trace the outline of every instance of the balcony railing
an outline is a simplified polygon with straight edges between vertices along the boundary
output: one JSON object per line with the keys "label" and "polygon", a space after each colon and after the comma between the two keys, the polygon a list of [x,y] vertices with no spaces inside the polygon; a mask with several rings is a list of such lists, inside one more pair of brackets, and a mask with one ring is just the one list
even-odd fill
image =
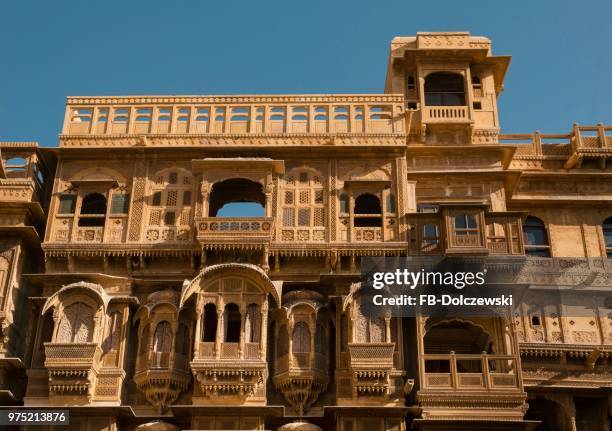
{"label": "balcony railing", "polygon": [[469,107],[465,106],[425,106],[423,110],[423,123],[442,123],[446,124],[451,123],[467,123],[471,122]]}
{"label": "balcony railing", "polygon": [[45,352],[45,367],[64,367],[68,368],[80,365],[87,366],[91,366],[94,362],[98,360],[101,354],[101,350],[96,343],[54,343],[48,342],[44,344]]}
{"label": "balcony railing", "polygon": [[125,134],[129,135],[190,134],[327,134],[359,133],[390,134],[404,133],[403,110],[403,95],[303,95],[299,96],[283,95],[259,96],[145,97],[68,97],[63,135],[110,135]]}
{"label": "balcony railing", "polygon": [[393,368],[395,344],[393,343],[351,343],[348,345],[350,366],[353,368],[378,368],[389,369]]}
{"label": "balcony railing", "polygon": [[559,160],[564,162],[564,167],[568,169],[576,166],[585,158],[604,160],[612,157],[612,127],[601,124],[594,126],[580,126],[575,124],[571,132],[567,134],[543,134],[538,131],[532,134],[504,134],[499,137],[501,144],[512,144],[516,146],[515,159],[538,159],[545,158],[551,160]]}
{"label": "balcony railing", "polygon": [[[517,358],[510,355],[466,354],[427,354],[423,355],[424,367],[422,386],[422,390],[438,390],[451,392],[466,391],[490,391],[515,389],[520,391],[520,383],[517,373]],[[444,368],[444,372],[439,371],[431,372],[427,370],[432,362],[438,367]]]}
{"label": "balcony railing", "polygon": [[197,239],[209,243],[218,243],[231,242],[236,239],[249,242],[270,242],[273,226],[273,217],[235,218],[205,217],[196,219],[197,229]]}

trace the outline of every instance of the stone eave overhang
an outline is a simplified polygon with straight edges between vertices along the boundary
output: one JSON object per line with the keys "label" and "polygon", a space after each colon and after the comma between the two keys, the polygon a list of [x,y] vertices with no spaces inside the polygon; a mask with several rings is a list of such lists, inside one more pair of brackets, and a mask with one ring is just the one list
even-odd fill
{"label": "stone eave overhang", "polygon": [[310,149],[333,148],[405,147],[407,135],[403,133],[339,133],[335,134],[325,133],[243,134],[231,134],[155,134],[139,135],[134,134],[108,135],[60,135],[60,155],[69,154],[73,152],[81,152],[90,156],[97,149],[106,152],[107,157],[109,150],[116,151],[129,149],[136,152],[144,150],[157,151],[163,149],[184,150],[185,148],[206,149],[271,150],[290,148],[294,150],[298,148]]}
{"label": "stone eave overhang", "polygon": [[154,244],[102,244],[98,243],[94,244],[88,243],[81,244],[69,243],[43,243],[42,246],[46,256],[51,257],[84,256],[141,256],[145,257],[154,256],[183,256],[200,255],[201,249],[196,243],[189,246],[182,244],[178,244],[174,247],[170,246],[161,247]]}
{"label": "stone eave overhang", "polygon": [[491,145],[468,145],[460,146],[416,144],[408,144],[406,148],[407,155],[426,156],[446,154],[459,155],[469,155],[480,156],[486,154],[498,154],[502,165],[503,169],[507,169],[511,162],[516,151],[516,146],[512,145],[495,144]]}

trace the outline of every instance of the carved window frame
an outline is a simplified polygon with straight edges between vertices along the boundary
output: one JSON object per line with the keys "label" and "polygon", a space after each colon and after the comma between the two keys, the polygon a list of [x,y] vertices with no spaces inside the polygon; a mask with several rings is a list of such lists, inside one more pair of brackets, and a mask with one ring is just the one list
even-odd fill
{"label": "carved window frame", "polygon": [[325,180],[323,175],[314,169],[304,168],[295,168],[284,178],[282,192],[280,197],[282,236],[282,241],[315,242],[325,241],[326,224],[326,214],[327,198],[325,190]]}

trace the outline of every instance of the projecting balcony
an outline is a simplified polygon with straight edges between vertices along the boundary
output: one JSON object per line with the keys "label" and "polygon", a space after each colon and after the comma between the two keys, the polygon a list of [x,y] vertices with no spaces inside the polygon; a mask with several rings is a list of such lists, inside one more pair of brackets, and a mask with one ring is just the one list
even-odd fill
{"label": "projecting balcony", "polygon": [[90,390],[92,386],[95,372],[101,356],[101,350],[97,343],[44,343],[45,355],[45,360],[44,365],[49,374],[49,381],[48,385],[50,395],[57,396],[90,396]]}
{"label": "projecting balcony", "polygon": [[197,238],[206,247],[215,247],[240,243],[248,245],[261,246],[270,242],[273,229],[273,217],[232,218],[210,217],[196,218],[197,234]]}
{"label": "projecting balcony", "polygon": [[411,227],[409,231],[409,249],[411,255],[437,255],[468,254],[520,256],[524,255],[521,224],[521,214],[517,212],[503,212],[487,213],[465,208],[463,209],[442,209],[437,213],[417,213],[408,215],[408,222]]}
{"label": "projecting balcony", "polygon": [[384,396],[389,394],[391,388],[390,381],[391,373],[394,367],[395,349],[395,343],[351,343],[348,345],[349,357],[349,367],[353,375],[354,393],[358,396]]}
{"label": "projecting balcony", "polygon": [[517,357],[509,355],[468,354],[424,354],[422,359],[424,363],[422,378],[421,391],[431,391],[448,393],[470,391],[521,391],[520,381],[517,374]]}

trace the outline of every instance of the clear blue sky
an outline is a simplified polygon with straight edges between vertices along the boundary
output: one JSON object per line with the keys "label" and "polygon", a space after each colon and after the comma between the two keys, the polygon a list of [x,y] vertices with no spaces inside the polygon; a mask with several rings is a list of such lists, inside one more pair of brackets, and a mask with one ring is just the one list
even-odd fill
{"label": "clear blue sky", "polygon": [[295,93],[382,93],[390,39],[396,35],[411,35],[418,31],[465,30],[492,38],[494,53],[513,56],[500,106],[503,132],[531,132],[536,129],[551,133],[569,132],[573,121],[581,124],[612,123],[612,1],[453,1],[431,0],[267,1],[169,1],[40,1],[17,0],[3,2],[0,8],[0,140],[38,140],[43,146],[56,146],[66,95]]}

